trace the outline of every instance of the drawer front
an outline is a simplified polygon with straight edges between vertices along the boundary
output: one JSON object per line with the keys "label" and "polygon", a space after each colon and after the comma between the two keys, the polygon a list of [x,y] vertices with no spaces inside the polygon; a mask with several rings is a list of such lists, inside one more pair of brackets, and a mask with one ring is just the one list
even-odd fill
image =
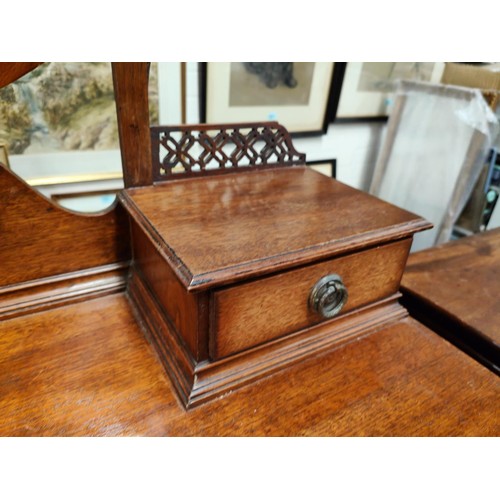
{"label": "drawer front", "polygon": [[324,319],[319,313],[313,311],[309,304],[309,297],[312,289],[323,277],[333,274],[340,275],[348,293],[348,300],[336,318],[347,312],[385,298],[397,292],[411,244],[411,238],[367,250],[243,284],[237,285],[213,292],[211,299],[210,324],[210,355],[212,359],[221,358],[324,321],[336,321]]}

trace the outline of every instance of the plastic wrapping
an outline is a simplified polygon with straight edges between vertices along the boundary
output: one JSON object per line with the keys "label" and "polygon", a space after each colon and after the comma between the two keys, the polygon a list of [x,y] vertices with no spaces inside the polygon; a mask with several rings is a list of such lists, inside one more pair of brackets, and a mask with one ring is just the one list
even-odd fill
{"label": "plastic wrapping", "polygon": [[412,250],[420,250],[449,240],[455,222],[465,205],[477,180],[489,150],[496,138],[499,130],[498,119],[489,107],[478,89],[403,81],[398,84],[394,107],[388,124],[386,136],[374,172],[370,193],[378,197],[424,217],[434,224],[434,229],[416,235]]}

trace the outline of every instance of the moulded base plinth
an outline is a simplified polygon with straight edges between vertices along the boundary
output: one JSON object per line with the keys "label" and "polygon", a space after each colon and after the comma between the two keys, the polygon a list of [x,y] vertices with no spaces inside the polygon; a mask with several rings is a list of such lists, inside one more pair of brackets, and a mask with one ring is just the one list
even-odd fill
{"label": "moulded base plinth", "polygon": [[139,320],[144,329],[168,375],[172,381],[185,408],[192,408],[247,384],[251,383],[276,371],[298,363],[312,356],[316,356],[350,340],[373,332],[381,327],[407,316],[407,310],[398,303],[399,292],[381,301],[353,311],[340,317],[260,345],[237,354],[215,361],[208,360],[197,362],[193,358],[156,299],[138,272],[133,269],[129,281],[129,295]]}

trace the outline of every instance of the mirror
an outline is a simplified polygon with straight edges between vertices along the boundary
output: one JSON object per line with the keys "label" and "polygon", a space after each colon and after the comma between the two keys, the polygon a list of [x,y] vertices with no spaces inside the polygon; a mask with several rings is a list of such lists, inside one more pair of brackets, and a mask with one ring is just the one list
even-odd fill
{"label": "mirror", "polygon": [[[70,210],[81,212],[101,212],[113,204],[117,191],[123,187],[123,181],[111,67],[110,63],[55,62],[43,64],[6,87],[0,89],[0,139],[1,151],[9,168],[44,196]],[[158,63],[151,63],[149,83],[150,119],[152,125],[159,123],[159,106]]]}

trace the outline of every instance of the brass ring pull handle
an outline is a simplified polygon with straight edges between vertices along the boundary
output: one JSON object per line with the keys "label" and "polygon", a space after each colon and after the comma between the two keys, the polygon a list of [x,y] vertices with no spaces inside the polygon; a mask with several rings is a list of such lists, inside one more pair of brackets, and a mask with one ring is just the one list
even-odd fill
{"label": "brass ring pull handle", "polygon": [[347,301],[348,297],[347,289],[343,283],[341,277],[335,274],[331,274],[320,279],[315,285],[311,291],[309,297],[309,305],[312,310],[319,314],[324,318],[331,318],[337,315],[341,310]]}

